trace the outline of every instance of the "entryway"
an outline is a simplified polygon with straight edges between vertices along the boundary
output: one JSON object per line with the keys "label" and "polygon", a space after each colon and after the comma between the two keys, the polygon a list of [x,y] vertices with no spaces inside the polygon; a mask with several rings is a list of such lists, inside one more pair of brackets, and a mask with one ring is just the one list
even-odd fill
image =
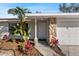
{"label": "entryway", "polygon": [[47,41],[47,21],[38,21],[38,27],[37,25],[38,29],[37,27],[38,33],[38,40],[41,41]]}

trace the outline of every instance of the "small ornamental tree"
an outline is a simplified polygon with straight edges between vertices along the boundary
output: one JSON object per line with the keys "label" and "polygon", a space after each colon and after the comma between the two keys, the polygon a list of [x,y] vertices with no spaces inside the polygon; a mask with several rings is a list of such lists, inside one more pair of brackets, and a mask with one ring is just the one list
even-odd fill
{"label": "small ornamental tree", "polygon": [[[25,15],[25,14],[30,12],[28,11],[30,10],[19,7],[15,7],[17,8],[13,8],[8,10],[8,14],[12,14],[17,16],[19,20],[19,21],[18,25],[15,26],[16,30],[15,32],[18,33],[21,35],[24,40],[27,39],[28,39],[29,35],[28,31],[24,30],[26,29],[25,24],[26,24],[25,21],[26,20]],[[17,31],[18,32],[16,32],[16,31]]]}

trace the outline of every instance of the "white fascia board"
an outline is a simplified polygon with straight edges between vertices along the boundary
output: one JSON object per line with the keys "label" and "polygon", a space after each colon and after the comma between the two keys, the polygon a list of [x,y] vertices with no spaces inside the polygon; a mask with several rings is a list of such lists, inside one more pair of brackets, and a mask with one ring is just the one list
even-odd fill
{"label": "white fascia board", "polygon": [[26,14],[26,18],[28,15],[29,17],[32,16],[69,16],[67,15],[71,16],[75,15],[76,17],[78,15],[79,17],[79,13],[56,13],[48,14],[44,13],[46,14],[38,13],[40,14],[36,13],[38,14]]}

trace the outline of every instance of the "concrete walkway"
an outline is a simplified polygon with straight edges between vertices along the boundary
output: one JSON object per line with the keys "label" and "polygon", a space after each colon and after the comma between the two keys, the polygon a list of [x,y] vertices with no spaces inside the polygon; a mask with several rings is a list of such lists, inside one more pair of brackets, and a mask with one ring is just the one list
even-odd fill
{"label": "concrete walkway", "polygon": [[58,54],[53,51],[47,44],[44,43],[46,42],[41,42],[43,43],[39,43],[37,44],[39,45],[34,47],[39,50],[39,52],[43,54],[45,56],[58,56]]}

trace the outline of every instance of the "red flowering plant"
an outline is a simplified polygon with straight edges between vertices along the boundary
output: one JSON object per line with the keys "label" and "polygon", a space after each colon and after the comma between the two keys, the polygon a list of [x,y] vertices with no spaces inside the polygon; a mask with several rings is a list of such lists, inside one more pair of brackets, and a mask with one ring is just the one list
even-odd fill
{"label": "red flowering plant", "polygon": [[25,44],[25,49],[32,49],[32,44],[30,43],[33,43],[29,40],[27,40],[27,42]]}
{"label": "red flowering plant", "polygon": [[50,46],[57,46],[59,42],[58,43],[58,39],[56,37],[52,37],[50,44]]}

